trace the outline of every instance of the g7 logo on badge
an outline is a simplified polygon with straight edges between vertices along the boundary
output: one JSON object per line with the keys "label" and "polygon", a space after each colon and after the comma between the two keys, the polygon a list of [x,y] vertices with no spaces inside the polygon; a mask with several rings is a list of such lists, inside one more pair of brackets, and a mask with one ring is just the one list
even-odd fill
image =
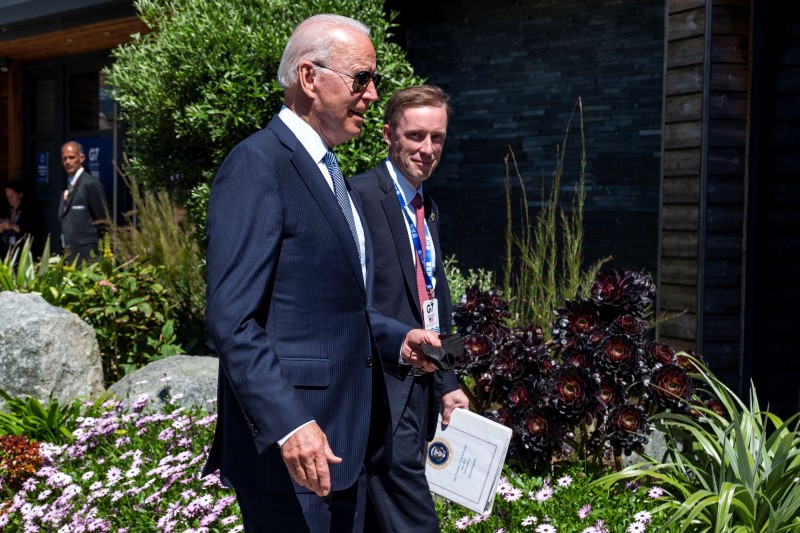
{"label": "g7 logo on badge", "polygon": [[430,300],[428,300],[425,304],[425,311],[428,315],[429,314],[433,313],[434,309],[434,302]]}
{"label": "g7 logo on badge", "polygon": [[428,464],[433,468],[438,470],[447,467],[451,460],[450,446],[449,442],[437,436],[428,446],[427,459]]}

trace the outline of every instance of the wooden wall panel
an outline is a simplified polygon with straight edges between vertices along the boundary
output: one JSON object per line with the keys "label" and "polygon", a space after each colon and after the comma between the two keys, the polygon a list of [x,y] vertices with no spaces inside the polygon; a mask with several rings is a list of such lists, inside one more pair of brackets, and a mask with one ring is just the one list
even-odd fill
{"label": "wooden wall panel", "polygon": [[702,36],[705,31],[705,10],[701,8],[697,8],[689,11],[684,11],[669,16],[668,23],[667,38],[670,42],[680,39],[684,39],[688,37]]}
{"label": "wooden wall panel", "polygon": [[684,11],[697,8],[704,7],[705,5],[705,0],[668,0],[668,11],[670,15]]}
{"label": "wooden wall panel", "polygon": [[689,285],[693,285],[697,283],[698,275],[698,263],[696,258],[687,258],[665,257],[661,263],[661,269],[663,273],[661,277],[662,282],[669,284]]}
{"label": "wooden wall panel", "polygon": [[667,64],[668,68],[674,68],[703,63],[704,51],[704,39],[702,35],[701,36],[693,37],[668,43],[667,58]]}
{"label": "wooden wall panel", "polygon": [[701,134],[701,123],[698,121],[691,121],[693,122],[669,123],[665,125],[663,143],[671,149],[680,148],[700,148]]}
{"label": "wooden wall panel", "polygon": [[666,204],[683,203],[691,203],[697,205],[699,198],[699,178],[696,176],[678,176],[676,177],[665,177],[663,181],[663,190],[662,188],[663,202]]}
{"label": "wooden wall panel", "polygon": [[675,96],[670,96],[665,99],[665,113],[664,117],[665,123],[699,120],[702,118],[702,95],[698,93]]}
{"label": "wooden wall panel", "polygon": [[701,152],[699,148],[697,149],[685,149],[665,151],[664,156],[663,168],[664,176],[678,176],[695,175],[699,174],[701,161]]}
{"label": "wooden wall panel", "polygon": [[699,221],[699,206],[696,204],[669,204],[663,206],[662,213],[662,228],[665,230],[685,230],[689,231],[697,229]]}
{"label": "wooden wall panel", "polygon": [[666,73],[667,79],[665,88],[666,96],[696,93],[702,91],[703,77],[703,69],[700,65],[670,69]]}
{"label": "wooden wall panel", "polygon": [[662,257],[673,257],[698,258],[698,236],[696,231],[687,231],[663,230],[661,236]]}

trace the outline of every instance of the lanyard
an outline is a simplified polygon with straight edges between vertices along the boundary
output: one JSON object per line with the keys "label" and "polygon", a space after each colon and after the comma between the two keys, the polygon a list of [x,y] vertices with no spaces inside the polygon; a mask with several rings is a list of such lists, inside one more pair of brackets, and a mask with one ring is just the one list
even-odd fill
{"label": "lanyard", "polygon": [[407,208],[401,193],[395,181],[392,180],[398,199],[399,204],[409,226],[415,253],[419,262],[424,264],[423,274],[428,294],[431,294],[433,290],[432,280],[433,274],[433,264],[431,260],[431,244],[426,237],[424,262],[423,263],[422,247],[420,237],[417,231],[415,221],[411,219]]}

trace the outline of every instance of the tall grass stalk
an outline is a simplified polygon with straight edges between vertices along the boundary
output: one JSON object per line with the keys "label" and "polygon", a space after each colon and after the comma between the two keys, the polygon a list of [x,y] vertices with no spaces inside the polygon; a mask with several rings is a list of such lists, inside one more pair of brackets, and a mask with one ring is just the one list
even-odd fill
{"label": "tall grass stalk", "polygon": [[[504,275],[504,296],[510,303],[513,322],[546,325],[551,321],[552,311],[556,305],[565,300],[574,298],[583,288],[587,288],[600,269],[611,257],[603,258],[583,271],[583,209],[586,197],[585,188],[586,155],[582,103],[579,97],[568,120],[562,146],[558,150],[556,166],[551,178],[549,196],[543,182],[540,193],[542,206],[532,223],[528,204],[525,181],[520,173],[513,150],[505,157],[506,173],[505,181],[507,214],[505,239],[506,247],[506,261]],[[559,206],[561,182],[564,172],[566,147],[576,110],[579,118],[581,148],[580,169],[571,208],[569,213]],[[510,175],[512,166],[521,190],[521,226],[518,233],[514,232],[512,210],[512,188]]]}
{"label": "tall grass stalk", "polygon": [[126,225],[112,227],[113,245],[116,255],[127,259],[138,258],[153,265],[162,267],[161,281],[175,299],[176,307],[173,312],[176,319],[176,336],[188,353],[202,353],[206,335],[204,317],[205,295],[205,265],[203,255],[183,210],[175,205],[165,191],[142,191],[133,177],[122,173],[136,206],[134,210],[125,214]]}

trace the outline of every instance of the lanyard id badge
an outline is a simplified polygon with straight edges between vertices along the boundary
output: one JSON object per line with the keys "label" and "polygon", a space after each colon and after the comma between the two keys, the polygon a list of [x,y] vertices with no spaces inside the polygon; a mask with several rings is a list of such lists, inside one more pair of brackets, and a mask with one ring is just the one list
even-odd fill
{"label": "lanyard id badge", "polygon": [[434,298],[422,302],[423,316],[423,325],[424,329],[440,333],[440,326],[438,308],[438,299]]}

